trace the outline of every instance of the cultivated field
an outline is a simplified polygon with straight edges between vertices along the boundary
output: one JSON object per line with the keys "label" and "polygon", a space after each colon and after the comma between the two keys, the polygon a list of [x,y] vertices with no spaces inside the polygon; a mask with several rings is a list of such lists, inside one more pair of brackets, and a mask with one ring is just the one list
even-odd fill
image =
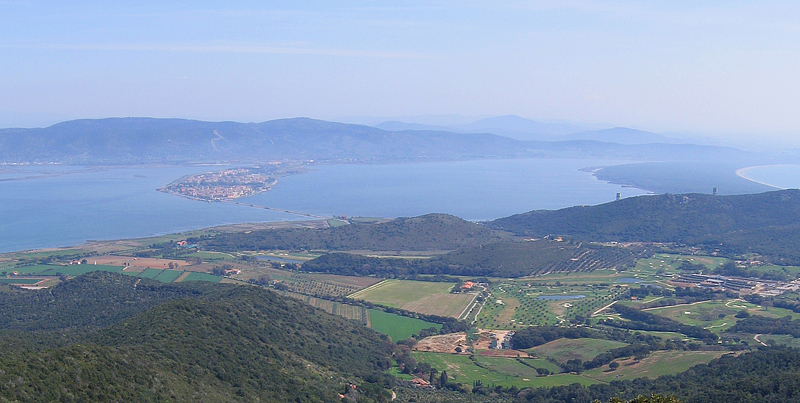
{"label": "cultivated field", "polygon": [[[516,329],[533,325],[558,325],[578,316],[589,317],[592,313],[614,301],[627,289],[625,284],[614,285],[610,283],[586,284],[578,282],[574,283],[566,277],[556,281],[538,282],[518,280],[507,280],[490,286],[490,294],[477,319],[478,327],[490,329]],[[583,277],[586,273],[577,273],[576,277]]]}
{"label": "cultivated field", "polygon": [[128,266],[128,270],[144,269],[148,268],[161,269],[168,269],[170,263],[176,266],[181,267],[190,265],[186,261],[174,259],[144,258],[110,255],[105,255],[103,256],[95,256],[87,258],[87,260],[90,265],[96,262],[97,265]]}
{"label": "cultivated field", "polygon": [[467,308],[474,298],[476,294],[450,294],[453,283],[397,280],[387,280],[350,295],[349,297],[387,306],[430,315],[457,317]]}

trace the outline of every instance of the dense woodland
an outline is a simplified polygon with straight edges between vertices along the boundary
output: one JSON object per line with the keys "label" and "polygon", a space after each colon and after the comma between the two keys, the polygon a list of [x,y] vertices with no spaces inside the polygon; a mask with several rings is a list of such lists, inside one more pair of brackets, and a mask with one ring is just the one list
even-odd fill
{"label": "dense woodland", "polygon": [[748,253],[757,253],[779,264],[800,264],[800,254],[795,242],[800,234],[800,190],[783,190],[757,194],[726,196],[715,196],[703,194],[670,194],[634,197],[595,206],[573,207],[555,211],[542,210],[529,212],[495,220],[486,224],[491,228],[532,236],[545,236],[550,234],[567,235],[583,240],[637,242],[670,242],[701,246],[712,251],[716,250],[729,255]]}
{"label": "dense woodland", "polygon": [[[347,382],[364,383],[371,379],[377,387],[364,386],[364,390],[375,391],[375,398],[364,401],[380,401],[384,383],[383,371],[389,367],[394,346],[387,338],[359,325],[258,287],[200,283],[166,285],[115,274],[94,272],[41,292],[6,295],[2,300],[3,321],[0,333],[0,344],[5,352],[0,359],[0,399],[27,401],[213,401],[311,402],[339,401],[338,394]],[[75,299],[82,310],[62,309],[61,305]]]}
{"label": "dense woodland", "polygon": [[189,239],[193,243],[199,243],[206,249],[224,251],[261,250],[322,250],[343,251],[362,250],[385,251],[444,251],[501,241],[510,238],[501,233],[450,215],[442,214],[430,214],[422,216],[409,218],[401,218],[379,223],[367,223],[355,221],[349,225],[323,229],[283,229],[228,233],[221,234],[207,238]]}

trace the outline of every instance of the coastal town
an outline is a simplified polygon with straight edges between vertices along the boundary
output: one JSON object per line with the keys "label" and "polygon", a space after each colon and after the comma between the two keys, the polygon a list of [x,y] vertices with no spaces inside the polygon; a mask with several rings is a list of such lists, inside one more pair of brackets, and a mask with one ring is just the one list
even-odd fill
{"label": "coastal town", "polygon": [[268,168],[255,167],[257,168],[235,168],[186,176],[156,190],[197,200],[209,201],[221,201],[242,198],[270,190],[277,182],[276,178]]}

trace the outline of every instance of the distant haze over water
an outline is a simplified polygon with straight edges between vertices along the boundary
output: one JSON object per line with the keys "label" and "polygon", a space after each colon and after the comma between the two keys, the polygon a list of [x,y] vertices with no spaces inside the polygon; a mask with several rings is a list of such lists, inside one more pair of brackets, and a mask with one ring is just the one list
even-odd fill
{"label": "distant haze over water", "polygon": [[[336,215],[393,217],[418,215],[435,212],[447,213],[471,220],[486,220],[537,209],[554,209],[585,204],[596,204],[613,201],[617,192],[627,197],[648,193],[642,190],[597,181],[590,173],[577,170],[589,166],[611,165],[624,161],[548,159],[515,159],[371,165],[340,165],[316,166],[312,172],[281,178],[272,191],[239,200],[248,203],[326,216]],[[142,237],[234,223],[297,220],[305,217],[226,203],[209,203],[191,200],[159,192],[154,190],[184,175],[221,169],[207,166],[128,167],[101,169],[90,167],[49,166],[1,166],[0,171],[0,252],[80,244],[85,241]]]}

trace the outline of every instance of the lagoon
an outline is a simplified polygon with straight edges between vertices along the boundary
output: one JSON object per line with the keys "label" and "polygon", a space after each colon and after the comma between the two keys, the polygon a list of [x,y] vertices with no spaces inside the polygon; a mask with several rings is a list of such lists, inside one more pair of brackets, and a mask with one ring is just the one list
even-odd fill
{"label": "lagoon", "polygon": [[[483,160],[375,165],[318,165],[311,172],[281,178],[273,190],[239,200],[246,203],[325,216],[335,215],[389,217],[410,216],[436,212],[452,214],[470,220],[488,220],[537,209],[552,209],[613,201],[618,191],[625,197],[646,194],[643,190],[611,184],[595,179],[591,173],[578,170],[589,166],[612,165],[625,161],[556,159],[520,159],[516,160]],[[234,223],[303,220],[307,217],[227,203],[210,203],[186,199],[154,190],[184,175],[222,169],[222,166],[81,167],[44,165],[40,166],[0,166],[0,252],[81,244],[86,241],[144,237]]]}

